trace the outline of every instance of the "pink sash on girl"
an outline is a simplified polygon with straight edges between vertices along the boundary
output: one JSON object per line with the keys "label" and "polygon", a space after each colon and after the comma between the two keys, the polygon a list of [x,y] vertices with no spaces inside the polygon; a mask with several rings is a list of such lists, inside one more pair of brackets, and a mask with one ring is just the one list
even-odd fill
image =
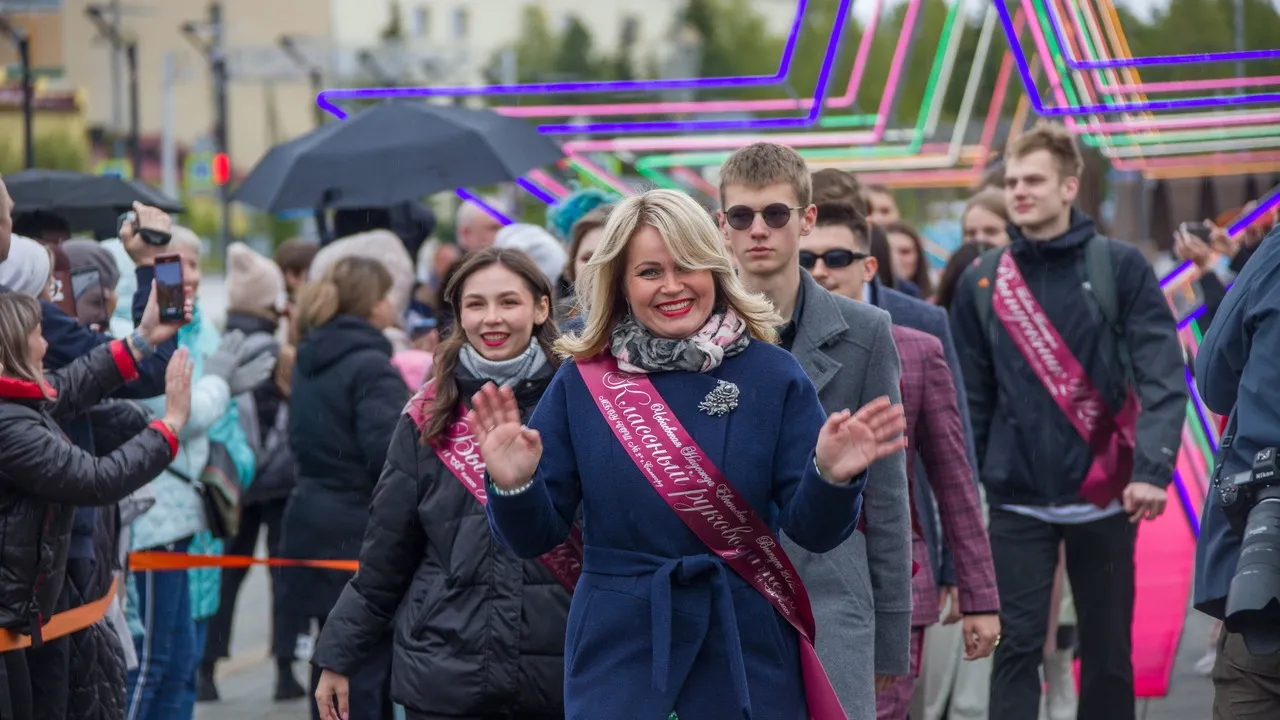
{"label": "pink sash on girl", "polygon": [[[465,407],[460,407],[456,419],[449,428],[443,440],[433,444],[438,457],[452,473],[482,506],[488,502],[484,479],[485,465]],[[540,563],[572,594],[582,572],[583,556],[583,540],[579,529],[575,524],[570,530],[567,541],[539,558]],[[420,431],[425,424],[428,410],[434,397],[434,381],[426,384],[421,392],[410,401],[406,409]]]}
{"label": "pink sash on girl", "polygon": [[1132,389],[1128,388],[1125,402],[1118,416],[1112,415],[1103,396],[1092,383],[1083,367],[1073,355],[1028,288],[1010,253],[1005,252],[998,263],[993,290],[993,310],[1042,384],[1091,449],[1094,458],[1079,493],[1084,499],[1101,508],[1119,499],[1131,478],[1133,468],[1138,400]]}
{"label": "pink sash on girl", "polygon": [[577,365],[588,389],[621,444],[654,489],[709,549],[772,603],[773,607],[799,632],[802,670],[809,713],[813,720],[843,720],[847,717],[814,649],[815,625],[809,598],[795,568],[775,536],[685,430],[646,376],[619,371],[615,358],[607,354]]}

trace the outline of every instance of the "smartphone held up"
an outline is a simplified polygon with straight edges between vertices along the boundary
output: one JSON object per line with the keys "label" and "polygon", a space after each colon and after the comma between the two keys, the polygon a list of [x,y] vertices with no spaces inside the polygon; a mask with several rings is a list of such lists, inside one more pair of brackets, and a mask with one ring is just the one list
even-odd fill
{"label": "smartphone held up", "polygon": [[161,322],[168,324],[183,324],[185,320],[185,293],[183,263],[181,255],[173,253],[156,256],[155,264],[156,299]]}
{"label": "smartphone held up", "polygon": [[1190,223],[1185,221],[1180,227],[1183,233],[1193,236],[1199,239],[1203,242],[1208,243],[1211,237],[1211,229],[1205,224],[1201,222]]}

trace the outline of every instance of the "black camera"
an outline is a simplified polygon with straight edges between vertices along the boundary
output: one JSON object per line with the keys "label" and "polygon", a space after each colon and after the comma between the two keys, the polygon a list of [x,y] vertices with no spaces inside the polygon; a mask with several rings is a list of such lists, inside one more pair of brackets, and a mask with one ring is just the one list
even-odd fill
{"label": "black camera", "polygon": [[1242,538],[1239,561],[1227,597],[1225,624],[1227,630],[1241,635],[1252,655],[1271,655],[1280,653],[1280,471],[1277,447],[1268,447],[1256,452],[1252,468],[1215,483],[1224,512],[1231,526]]}
{"label": "black camera", "polygon": [[171,241],[171,233],[161,230],[137,226],[137,213],[131,210],[120,215],[118,219],[117,237],[123,234],[123,229],[126,224],[141,237],[144,242],[153,246],[165,246]]}

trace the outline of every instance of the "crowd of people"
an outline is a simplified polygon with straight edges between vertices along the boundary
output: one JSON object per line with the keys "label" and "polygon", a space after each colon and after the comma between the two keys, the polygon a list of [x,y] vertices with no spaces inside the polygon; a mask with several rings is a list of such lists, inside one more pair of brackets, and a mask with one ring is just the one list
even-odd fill
{"label": "crowd of people", "polygon": [[[835,169],[812,172],[793,148],[763,142],[739,149],[721,167],[718,211],[674,190],[650,190],[625,199],[583,190],[552,210],[546,226],[501,223],[471,201],[458,209],[455,244],[431,237],[433,221],[407,234],[382,210],[339,210],[323,243],[285,242],[271,259],[238,242],[226,251],[227,317],[216,323],[200,303],[202,241],[159,210],[137,205],[137,220],[105,243],[11,233],[12,204],[0,184],[0,569],[0,718],[190,720],[196,703],[218,701],[217,664],[228,656],[244,566],[130,566],[129,557],[253,557],[264,529],[267,554],[292,564],[271,569],[275,700],[312,696],[311,715],[322,720],[387,720],[398,708],[411,720],[702,719],[1133,720],[1132,628],[1137,527],[1164,512],[1188,399],[1174,317],[1149,261],[1135,245],[1108,238],[1075,205],[1083,165],[1071,134],[1048,123],[1017,138],[962,213],[963,243],[935,273],[921,234],[901,217],[892,192]],[[1210,222],[1210,239],[1180,231],[1174,252],[1194,263],[1212,314],[1263,233],[1235,242]],[[158,255],[181,258],[184,319],[161,323],[154,281]],[[68,307],[57,268],[94,267],[101,284]],[[167,245],[144,242],[140,228],[169,232]],[[299,654],[311,662],[310,679],[294,675]],[[334,561],[359,561],[356,573],[325,567]],[[51,618],[84,621],[54,632]]]}

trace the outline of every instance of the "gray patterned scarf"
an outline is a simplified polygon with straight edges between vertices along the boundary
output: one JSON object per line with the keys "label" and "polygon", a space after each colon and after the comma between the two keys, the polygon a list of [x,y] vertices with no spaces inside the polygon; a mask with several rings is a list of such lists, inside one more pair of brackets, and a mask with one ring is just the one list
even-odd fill
{"label": "gray patterned scarf", "polygon": [[656,337],[630,314],[626,315],[613,330],[611,337],[611,350],[621,371],[641,374],[670,371],[707,372],[719,366],[725,357],[733,356],[745,349],[750,341],[745,322],[730,308],[712,314],[700,330],[687,338],[673,339]]}
{"label": "gray patterned scarf", "polygon": [[532,338],[529,347],[521,354],[505,361],[493,361],[485,358],[470,344],[463,345],[459,358],[461,365],[471,374],[478,379],[487,379],[493,381],[499,387],[512,385],[532,377],[546,364],[547,359],[539,343]]}

